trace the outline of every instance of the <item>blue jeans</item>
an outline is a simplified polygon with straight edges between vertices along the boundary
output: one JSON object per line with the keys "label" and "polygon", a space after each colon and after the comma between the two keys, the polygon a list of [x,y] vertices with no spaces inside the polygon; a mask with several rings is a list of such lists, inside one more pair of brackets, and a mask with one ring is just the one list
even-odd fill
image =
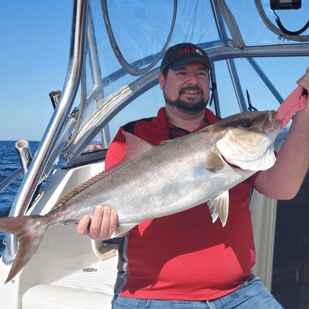
{"label": "blue jeans", "polygon": [[218,299],[209,301],[185,301],[163,300],[152,300],[128,298],[115,295],[111,305],[113,309],[135,308],[166,309],[203,309],[253,309],[284,309],[282,307],[263,285],[258,277],[254,277],[254,278],[246,282],[238,289],[230,294]]}

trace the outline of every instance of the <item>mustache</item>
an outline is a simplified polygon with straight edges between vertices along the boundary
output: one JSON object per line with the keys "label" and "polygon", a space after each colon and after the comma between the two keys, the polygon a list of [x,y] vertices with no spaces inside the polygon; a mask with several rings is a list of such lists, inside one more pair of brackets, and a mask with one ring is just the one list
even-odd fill
{"label": "mustache", "polygon": [[198,86],[186,86],[188,87],[184,87],[179,90],[179,97],[183,92],[188,91],[198,91],[203,97],[204,93],[203,89]]}

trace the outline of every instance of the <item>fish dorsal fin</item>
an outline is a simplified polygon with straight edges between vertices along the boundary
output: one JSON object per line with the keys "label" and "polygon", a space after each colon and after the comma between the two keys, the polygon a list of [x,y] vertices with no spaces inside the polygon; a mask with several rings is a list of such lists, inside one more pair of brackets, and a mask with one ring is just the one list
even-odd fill
{"label": "fish dorsal fin", "polygon": [[125,153],[123,157],[119,162],[108,169],[102,172],[91,178],[87,181],[78,186],[69,192],[59,200],[56,204],[51,210],[54,210],[61,206],[73,197],[85,189],[123,166],[139,156],[156,146],[154,146],[147,142],[130,133],[124,131],[123,133],[126,138],[126,149]]}
{"label": "fish dorsal fin", "polygon": [[124,131],[123,134],[125,135],[126,139],[126,150],[125,154],[123,158],[120,162],[124,160],[130,161],[153,148],[154,146],[138,137],[128,132]]}
{"label": "fish dorsal fin", "polygon": [[212,199],[207,202],[210,213],[214,223],[217,219],[219,217],[222,223],[223,228],[224,227],[227,221],[228,214],[229,208],[229,193],[230,192],[226,191]]}

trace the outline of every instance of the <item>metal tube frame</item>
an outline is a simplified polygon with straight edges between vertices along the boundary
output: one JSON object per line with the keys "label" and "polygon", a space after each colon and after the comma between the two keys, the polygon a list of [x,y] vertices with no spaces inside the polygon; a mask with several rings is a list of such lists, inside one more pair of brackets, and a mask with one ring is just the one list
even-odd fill
{"label": "metal tube frame", "polygon": [[[91,10],[89,10],[89,17],[87,29],[87,45],[89,49],[90,69],[91,67],[92,79],[95,87],[99,87],[99,93],[96,98],[97,102],[104,97],[104,89],[102,80],[102,76],[100,68],[96,39],[95,32]],[[102,143],[103,148],[107,148],[110,143],[111,138],[110,137],[109,125],[107,123],[100,132],[101,136]],[[99,108],[99,106],[96,107]]]}
{"label": "metal tube frame", "polygon": [[[71,139],[69,143],[64,150],[65,153],[69,153],[74,147],[75,143],[75,139],[81,129],[80,122],[82,118],[84,110],[87,106],[89,102],[93,100],[100,101],[100,99],[104,98],[104,85],[100,67],[98,53],[92,14],[91,6],[89,3],[88,13],[88,17],[86,35],[86,46],[85,48],[87,51],[84,56],[83,67],[81,77],[81,100],[79,114],[74,134]],[[100,132],[103,147],[107,148],[110,142],[110,135],[109,126],[107,123]],[[87,94],[86,83],[86,68],[87,54],[89,57],[90,69],[93,86]],[[99,108],[98,104],[96,108]]]}
{"label": "metal tube frame", "polygon": [[0,184],[0,194],[3,191],[12,183],[18,178],[22,175],[23,175],[23,170],[24,169],[20,168],[16,170],[8,177],[2,182]]}
{"label": "metal tube frame", "polygon": [[[217,1],[211,0],[212,9],[213,9],[218,32],[220,39],[227,43],[224,44],[227,45],[228,39],[226,31],[221,12],[223,11],[226,17],[226,22],[233,22],[237,29],[238,29],[237,25],[234,19],[224,1],[218,0]],[[241,112],[247,111],[247,107],[238,75],[237,71],[236,66],[233,59],[228,59],[226,60],[231,79],[239,106]],[[231,33],[235,36],[238,43],[238,48],[242,48],[243,41],[239,31],[233,31],[232,29]],[[235,30],[235,26],[231,28]]]}
{"label": "metal tube frame", "polygon": [[31,163],[32,159],[32,155],[31,150],[29,144],[29,142],[25,140],[20,140],[15,143],[15,147],[17,151],[24,174],[26,174]]}
{"label": "metal tube frame", "polygon": [[[14,200],[9,216],[20,216],[24,214],[28,207],[46,167],[50,155],[72,106],[79,86],[80,76],[84,49],[85,33],[85,25],[87,18],[88,0],[75,0],[73,10],[72,34],[70,51],[70,55],[67,75],[63,91],[57,106],[38,149],[21,186]],[[2,259],[5,264],[11,264],[15,257],[17,250],[16,236],[10,234],[6,234],[5,242],[6,246]]]}

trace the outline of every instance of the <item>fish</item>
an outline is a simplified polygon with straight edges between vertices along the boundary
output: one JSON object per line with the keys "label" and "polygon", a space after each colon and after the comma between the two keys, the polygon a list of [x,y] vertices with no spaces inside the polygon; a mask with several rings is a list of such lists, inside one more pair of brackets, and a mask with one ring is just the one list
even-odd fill
{"label": "fish", "polygon": [[118,219],[118,228],[110,238],[114,238],[123,234],[145,220],[174,214],[207,202],[213,223],[219,218],[224,228],[228,218],[229,196],[228,190],[251,176],[258,171],[268,169],[274,165],[276,159],[274,153],[274,140],[280,130],[280,120],[276,120],[276,111],[254,111],[243,113],[228,117],[191,134],[155,146],[127,132],[123,132],[126,138],[126,151],[121,161],[117,164],[101,173],[74,189],[59,200],[50,212],[44,215],[34,215],[0,218],[0,231],[16,235],[18,242],[18,251],[6,281],[10,281],[25,266],[37,249],[48,227],[58,224],[78,223],[84,215],[92,216],[97,205],[106,205],[117,211]]}

